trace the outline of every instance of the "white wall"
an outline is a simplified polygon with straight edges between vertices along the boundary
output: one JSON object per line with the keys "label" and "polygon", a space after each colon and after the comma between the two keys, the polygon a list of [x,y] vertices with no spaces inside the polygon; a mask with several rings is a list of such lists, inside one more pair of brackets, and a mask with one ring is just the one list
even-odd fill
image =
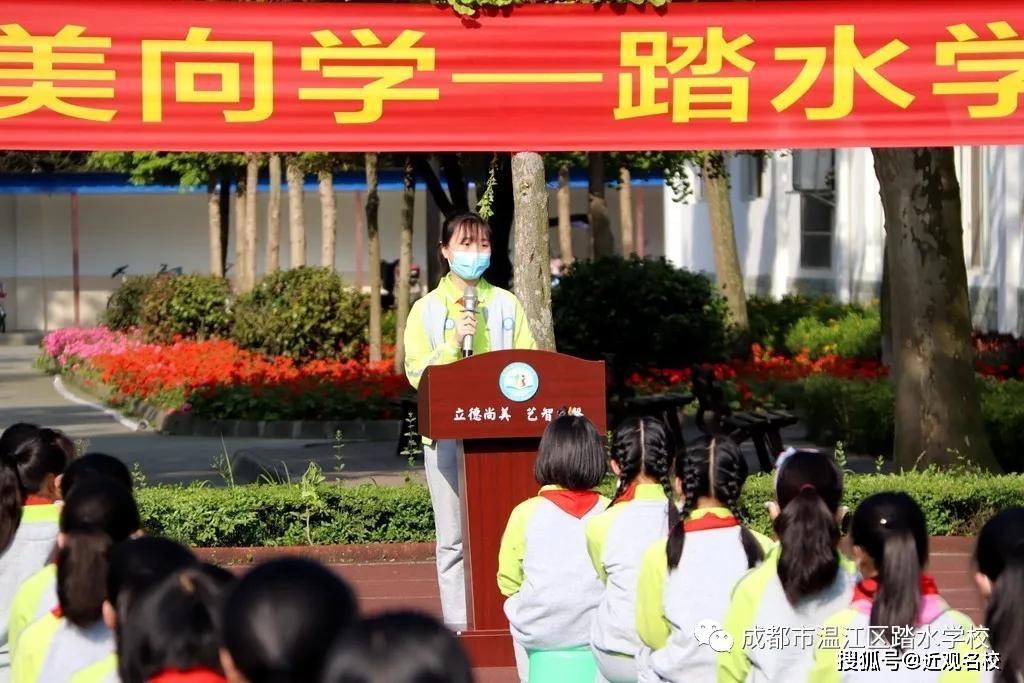
{"label": "white wall", "polygon": [[[207,198],[204,192],[174,194],[148,193],[78,195],[80,287],[80,318],[83,325],[95,324],[105,307],[108,296],[120,282],[109,277],[114,270],[127,263],[131,274],[155,273],[162,263],[188,272],[209,272]],[[75,324],[72,265],[71,194],[0,194],[0,280],[7,287],[8,330],[47,330]],[[370,270],[362,206],[353,191],[337,192],[336,269],[353,285],[357,280],[357,254],[361,254],[364,287]],[[636,187],[634,201],[642,201],[648,255],[657,256],[663,254],[662,187]],[[393,191],[382,192],[379,216],[382,259],[392,261],[399,257],[401,193]],[[306,229],[306,263],[320,264],[321,239],[319,198],[315,192],[307,192],[303,203]],[[428,261],[437,257],[435,246],[426,244],[426,195],[422,189],[416,193],[413,258],[425,274]],[[264,273],[266,253],[266,192],[259,194],[258,274]],[[281,213],[280,264],[286,268],[290,262],[287,192],[283,195]],[[615,239],[618,243],[618,190],[609,186],[607,196]],[[580,257],[590,254],[590,232],[585,228],[574,233],[575,251]],[[587,213],[587,189],[573,188],[571,195],[573,213]],[[228,263],[235,263],[234,219],[228,249]],[[549,214],[555,216],[555,190],[550,191]],[[557,235],[551,230],[553,253],[557,253]]]}

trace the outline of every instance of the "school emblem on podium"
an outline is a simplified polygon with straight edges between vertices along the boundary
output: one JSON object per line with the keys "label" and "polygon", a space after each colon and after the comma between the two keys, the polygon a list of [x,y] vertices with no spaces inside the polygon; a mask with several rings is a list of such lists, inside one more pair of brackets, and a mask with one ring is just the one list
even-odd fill
{"label": "school emblem on podium", "polygon": [[539,389],[539,376],[535,369],[527,363],[519,362],[512,362],[501,371],[499,378],[499,387],[502,393],[507,399],[517,402],[524,402],[534,397]]}

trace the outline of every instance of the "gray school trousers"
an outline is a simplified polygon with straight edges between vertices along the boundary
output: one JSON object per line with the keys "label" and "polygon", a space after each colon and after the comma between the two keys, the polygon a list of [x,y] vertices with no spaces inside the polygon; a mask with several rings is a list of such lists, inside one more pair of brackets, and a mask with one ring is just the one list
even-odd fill
{"label": "gray school trousers", "polygon": [[443,618],[446,625],[455,630],[461,630],[466,627],[467,617],[463,549],[459,494],[458,461],[461,443],[454,440],[439,440],[430,445],[424,444],[425,472],[435,520],[436,542],[436,561]]}

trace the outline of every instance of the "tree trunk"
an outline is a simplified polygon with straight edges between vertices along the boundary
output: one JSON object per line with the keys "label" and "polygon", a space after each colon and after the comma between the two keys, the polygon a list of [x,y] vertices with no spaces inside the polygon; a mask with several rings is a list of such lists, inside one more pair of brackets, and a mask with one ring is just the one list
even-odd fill
{"label": "tree trunk", "polygon": [[716,267],[716,277],[720,291],[726,302],[731,323],[740,331],[749,330],[749,324],[742,272],[735,238],[732,209],[729,188],[729,177],[724,154],[720,152],[707,152],[703,159],[703,177],[705,197],[709,212]]}
{"label": "tree trunk", "polygon": [[555,343],[551,307],[547,193],[543,160],[539,154],[529,152],[515,154],[512,159],[512,170],[515,208],[513,233],[515,258],[514,263],[514,292],[523,305],[528,322],[539,349],[555,351]]}
{"label": "tree trunk", "polygon": [[322,170],[318,172],[319,192],[321,207],[321,265],[335,271],[336,237],[336,207],[333,183],[333,175],[330,171]]}
{"label": "tree trunk", "polygon": [[244,241],[245,247],[244,261],[245,267],[242,292],[250,291],[255,285],[256,280],[257,250],[257,217],[256,202],[258,190],[258,181],[259,159],[257,154],[251,153],[247,155],[246,176],[245,219]]}
{"label": "tree trunk", "polygon": [[906,469],[956,463],[957,452],[986,469],[999,470],[985,433],[973,363],[969,302],[962,236],[960,197],[952,148],[873,149],[885,219],[891,291],[900,293],[890,300],[894,361],[892,372],[895,395],[895,464]]}
{"label": "tree trunk", "polygon": [[208,182],[208,219],[209,241],[209,261],[211,274],[223,278],[222,247],[221,241],[220,208],[220,196],[215,179],[211,178]]}
{"label": "tree trunk", "polygon": [[369,325],[369,358],[371,362],[381,361],[382,336],[381,323],[382,314],[381,291],[381,256],[378,218],[379,208],[378,179],[378,155],[374,153],[365,153],[365,169],[367,185],[367,191],[365,207],[368,237],[369,255],[370,318]]}
{"label": "tree trunk", "polygon": [[615,250],[613,234],[611,230],[605,193],[604,154],[600,152],[590,152],[588,156],[589,196],[589,221],[591,230],[594,259],[613,255]]}
{"label": "tree trunk", "polygon": [[286,165],[286,174],[288,186],[290,255],[290,268],[296,268],[306,265],[306,252],[304,214],[304,173],[294,156],[289,156]]}
{"label": "tree trunk", "polygon": [[570,169],[566,163],[559,167],[558,178],[557,203],[559,250],[563,268],[567,268],[574,260],[572,239],[571,210]]}
{"label": "tree trunk", "polygon": [[235,248],[234,281],[235,290],[240,292],[244,291],[244,278],[246,270],[244,262],[246,253],[245,246],[246,202],[246,181],[244,176],[240,175],[236,182],[235,209]]}
{"label": "tree trunk", "polygon": [[633,197],[631,181],[631,172],[628,166],[623,162],[620,166],[620,236],[622,256],[627,257],[636,255],[634,235],[633,208]]}
{"label": "tree trunk", "polygon": [[879,296],[880,322],[881,348],[881,356],[883,364],[891,367],[893,363],[893,347],[891,305],[891,278],[888,251],[888,238],[886,234],[883,238],[883,258],[881,284]]}
{"label": "tree trunk", "polygon": [[231,174],[223,169],[220,173],[219,186],[219,215],[220,237],[220,270],[222,277],[227,275],[227,262],[230,232],[231,196]]}
{"label": "tree trunk", "polygon": [[281,159],[279,154],[274,153],[269,156],[269,177],[268,216],[267,223],[268,229],[266,267],[266,273],[273,273],[279,269],[280,231],[281,178],[282,174]]}
{"label": "tree trunk", "polygon": [[492,230],[491,248],[492,254],[490,267],[487,273],[488,282],[502,288],[508,289],[513,279],[513,268],[509,250],[515,209],[515,205],[510,154],[500,154],[495,175],[494,201],[492,206],[493,214],[490,223]]}
{"label": "tree trunk", "polygon": [[413,238],[415,199],[415,174],[411,158],[406,157],[402,206],[401,215],[401,229],[399,271],[397,284],[396,311],[396,333],[395,370],[396,374],[404,374],[404,336],[410,305],[410,282],[413,246]]}

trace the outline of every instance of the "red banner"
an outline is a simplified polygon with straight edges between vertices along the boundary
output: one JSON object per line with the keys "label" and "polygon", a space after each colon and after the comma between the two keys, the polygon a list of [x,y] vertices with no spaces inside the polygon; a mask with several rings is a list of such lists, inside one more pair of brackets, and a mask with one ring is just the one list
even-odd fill
{"label": "red banner", "polygon": [[1024,1],[791,2],[678,4],[666,8],[580,5],[526,6],[464,20],[445,8],[399,4],[277,4],[51,0],[21,0],[0,5],[0,146],[11,149],[290,151],[294,150],[385,151],[735,149],[1024,143],[1024,37]]}

